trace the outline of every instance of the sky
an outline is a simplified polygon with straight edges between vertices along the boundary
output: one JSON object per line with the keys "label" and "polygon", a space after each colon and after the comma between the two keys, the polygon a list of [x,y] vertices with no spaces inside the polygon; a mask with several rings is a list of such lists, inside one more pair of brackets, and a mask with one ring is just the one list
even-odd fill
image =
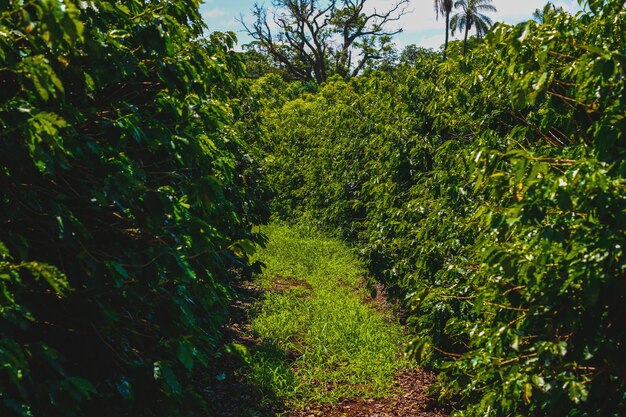
{"label": "sky", "polygon": [[[407,14],[403,16],[401,20],[394,23],[398,28],[402,28],[403,32],[395,36],[396,43],[401,47],[412,44],[424,47],[437,49],[444,41],[445,20],[441,16],[437,22],[433,6],[434,0],[410,0]],[[242,30],[242,25],[237,20],[241,14],[247,22],[251,20],[250,10],[255,0],[205,0],[200,9],[203,17],[208,26],[210,31],[233,31],[237,33],[240,44],[245,44],[251,40]],[[498,9],[497,13],[491,15],[494,21],[501,21],[509,23],[517,23],[531,18],[536,8],[542,8],[548,0],[493,0],[493,5]],[[551,0],[554,4],[574,13],[581,9],[576,0]],[[384,10],[393,4],[393,0],[367,0],[367,4],[380,10]],[[261,4],[271,5],[271,0],[256,0]],[[456,40],[462,35],[457,33]]]}

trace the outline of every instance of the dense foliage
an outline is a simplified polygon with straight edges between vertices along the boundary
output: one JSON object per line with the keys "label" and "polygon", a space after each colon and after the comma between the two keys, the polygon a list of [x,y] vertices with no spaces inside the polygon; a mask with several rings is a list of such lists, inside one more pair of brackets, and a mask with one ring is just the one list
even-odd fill
{"label": "dense foliage", "polygon": [[439,386],[441,398],[459,398],[460,416],[618,416],[626,414],[625,316],[626,312],[626,205],[625,118],[626,12],[622,1],[590,1],[586,12],[574,16],[558,10],[546,10],[542,23],[531,21],[512,26],[499,24],[464,59],[459,42],[450,44],[448,61],[442,63],[437,54],[418,53],[413,66],[403,65],[390,72],[374,72],[353,80],[331,79],[318,92],[284,102],[276,98],[283,87],[275,75],[260,80],[255,88],[266,96],[265,126],[272,139],[265,144],[266,169],[279,194],[273,207],[283,218],[305,216],[359,243],[370,266],[392,291],[403,296],[412,312],[409,322],[417,335],[410,352],[441,371]]}
{"label": "dense foliage", "polygon": [[626,130],[626,12],[624,1],[587,1],[587,11],[574,16],[547,6],[540,19],[513,26],[499,24],[481,41],[457,42],[450,43],[445,63],[437,53],[414,48],[406,50],[397,66],[391,61],[352,80],[335,76],[322,85],[285,82],[271,67],[271,60],[252,50],[246,58],[262,76],[248,92],[240,78],[245,68],[233,50],[234,35],[216,33],[205,39],[196,0],[7,1],[0,8],[0,415],[15,416],[137,415],[141,416],[200,415],[204,401],[202,387],[193,383],[194,371],[206,365],[217,346],[231,281],[250,265],[247,256],[259,238],[250,227],[265,220],[268,194],[255,154],[263,153],[263,168],[278,194],[271,208],[282,218],[305,217],[358,244],[371,271],[410,308],[409,324],[416,335],[409,352],[441,372],[438,386],[441,399],[455,399],[463,416],[620,416],[626,414],[626,290],[626,149],[623,135]]}
{"label": "dense foliage", "polygon": [[197,0],[156,0],[30,1],[11,0],[0,2],[0,364],[0,416],[164,416],[197,415],[203,404],[202,387],[192,383],[193,369],[206,363],[219,338],[218,332],[233,275],[247,264],[246,253],[256,239],[249,224],[264,217],[257,200],[264,192],[258,171],[241,134],[255,128],[234,123],[242,114],[234,99],[241,93],[238,79],[244,68],[231,50],[235,36],[217,33],[203,39]]}

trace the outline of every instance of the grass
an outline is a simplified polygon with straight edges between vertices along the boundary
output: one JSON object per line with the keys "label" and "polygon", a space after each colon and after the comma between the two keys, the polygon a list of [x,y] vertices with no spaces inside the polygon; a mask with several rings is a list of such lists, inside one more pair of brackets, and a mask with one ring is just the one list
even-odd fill
{"label": "grass", "polygon": [[294,408],[311,402],[320,403],[336,402],[344,398],[365,397],[378,397],[391,393],[394,375],[408,365],[402,353],[406,341],[401,327],[389,313],[380,312],[366,302],[369,296],[363,285],[364,269],[352,251],[338,240],[326,238],[316,230],[302,226],[270,225],[263,230],[269,238],[268,246],[256,255],[267,266],[258,281],[266,291],[251,321],[253,332],[264,341],[263,347],[246,353],[251,376],[272,398],[284,401]]}

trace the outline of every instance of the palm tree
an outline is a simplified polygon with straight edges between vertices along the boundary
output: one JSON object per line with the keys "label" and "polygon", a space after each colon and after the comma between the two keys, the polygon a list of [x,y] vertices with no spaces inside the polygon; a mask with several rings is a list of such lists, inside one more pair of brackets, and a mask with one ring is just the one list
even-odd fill
{"label": "palm tree", "polygon": [[453,9],[454,4],[454,0],[435,0],[434,5],[437,21],[440,15],[445,16],[446,22],[446,33],[444,49],[443,58],[445,62],[446,59],[446,55],[449,38],[450,19],[450,15]]}
{"label": "palm tree", "polygon": [[493,22],[491,18],[483,13],[488,12],[497,12],[497,9],[491,4],[493,0],[456,0],[454,7],[461,10],[453,15],[450,21],[450,25],[453,36],[456,30],[464,30],[464,56],[467,51],[467,42],[469,31],[474,27],[476,27],[477,36],[480,38],[488,31]]}
{"label": "palm tree", "polygon": [[536,9],[533,14],[533,19],[539,23],[541,24],[545,23],[545,19],[546,15],[552,11],[556,11],[556,9],[555,5],[549,2],[543,7],[545,8],[541,9]]}

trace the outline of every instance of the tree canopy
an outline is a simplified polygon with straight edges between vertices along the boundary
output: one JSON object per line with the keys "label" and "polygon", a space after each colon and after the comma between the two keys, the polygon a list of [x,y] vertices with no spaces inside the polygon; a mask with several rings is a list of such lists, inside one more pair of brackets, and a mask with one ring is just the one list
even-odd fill
{"label": "tree canopy", "polygon": [[494,0],[457,0],[454,5],[455,9],[460,9],[451,17],[449,25],[452,30],[453,35],[457,30],[464,31],[464,52],[467,52],[467,41],[470,29],[475,28],[478,39],[483,37],[488,31],[493,22],[491,18],[484,13],[489,12],[495,12],[498,10],[491,4]]}
{"label": "tree canopy", "polygon": [[249,35],[256,40],[257,45],[283,67],[292,79],[323,82],[333,73],[344,77],[358,75],[365,66],[372,61],[382,58],[391,41],[390,36],[399,33],[402,29],[388,29],[389,23],[396,21],[405,13],[409,0],[394,0],[386,10],[369,10],[367,0],[277,0],[273,2],[274,9],[268,11],[267,7],[257,3],[251,11],[255,21],[248,26],[242,16],[241,21]]}

